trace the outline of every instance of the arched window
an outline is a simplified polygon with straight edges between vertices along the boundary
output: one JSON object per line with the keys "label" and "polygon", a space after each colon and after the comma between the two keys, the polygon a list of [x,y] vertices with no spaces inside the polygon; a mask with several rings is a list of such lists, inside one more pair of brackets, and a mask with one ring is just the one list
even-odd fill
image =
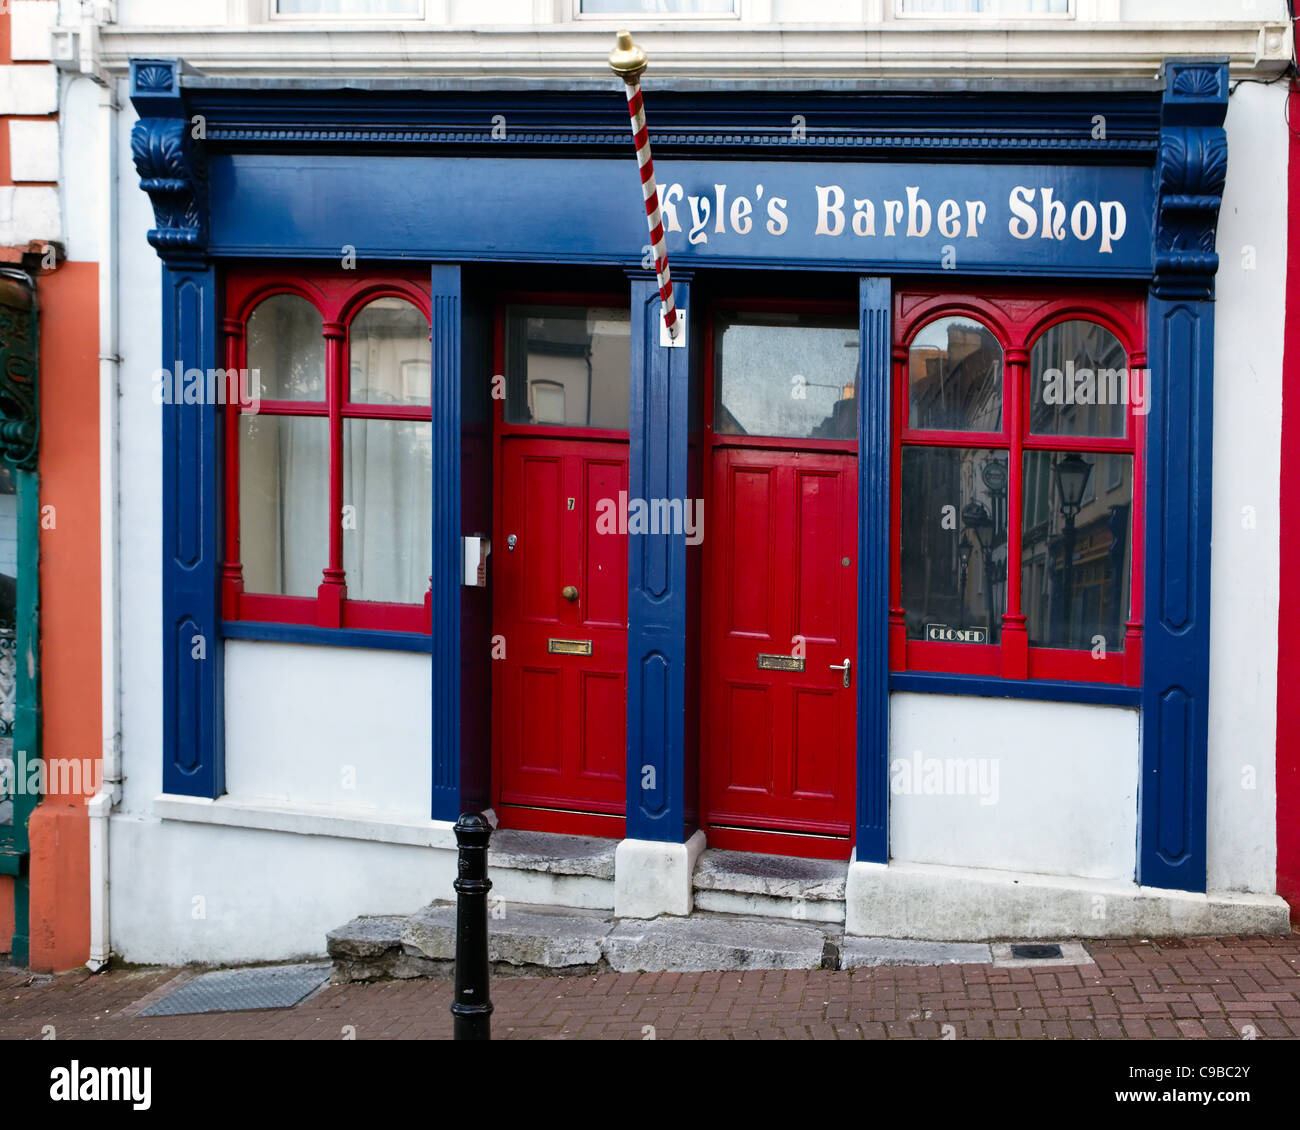
{"label": "arched window", "polygon": [[1140,674],[1140,589],[1133,585],[1141,563],[1140,487],[1142,422],[1148,408],[1149,381],[1141,346],[1142,310],[1138,301],[1096,299],[1089,303],[1042,296],[947,296],[906,292],[899,297],[895,322],[897,524],[891,603],[891,665],[896,669],[1021,678],[1047,678],[1137,684]]}
{"label": "arched window", "polygon": [[227,561],[224,568],[223,607],[225,618],[311,625],[428,632],[426,597],[431,569],[431,355],[427,292],[415,280],[295,276],[279,284],[234,274],[230,305],[248,312],[227,322],[230,367],[242,370],[239,402],[227,401]]}

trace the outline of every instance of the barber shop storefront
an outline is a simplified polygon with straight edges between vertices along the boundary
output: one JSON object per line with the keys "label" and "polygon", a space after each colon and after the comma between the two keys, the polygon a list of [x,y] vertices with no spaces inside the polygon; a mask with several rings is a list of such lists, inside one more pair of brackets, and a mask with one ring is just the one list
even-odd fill
{"label": "barber shop storefront", "polygon": [[[473,810],[552,845],[551,874],[502,888],[521,901],[611,908],[621,915],[688,914],[703,852],[766,853],[841,867],[840,919],[852,934],[942,938],[1263,931],[1286,921],[1276,897],[1207,891],[1211,461],[1217,217],[1227,164],[1225,64],[1169,60],[1158,79],[1087,89],[744,89],[666,81],[645,91],[682,334],[665,331],[623,98],[616,82],[565,90],[405,89],[210,81],[169,60],[133,63],[134,159],[154,209],[161,304],[140,306],[141,337],[163,347],[151,413],[125,425],[161,445],[161,498],[152,464],[124,487],[161,537],[161,631],[125,642],[124,680],[158,678],[154,745],[125,738],[126,810],[144,818],[114,821],[115,869],[167,854],[169,889],[242,891],[254,917],[274,918],[286,891],[329,926],[355,913],[409,912],[440,894],[455,867],[451,822]],[[275,925],[178,922],[165,944],[146,940],[145,908],[128,908],[114,928],[129,954],[222,958],[301,949]],[[563,862],[593,839],[613,847],[612,875]]]}

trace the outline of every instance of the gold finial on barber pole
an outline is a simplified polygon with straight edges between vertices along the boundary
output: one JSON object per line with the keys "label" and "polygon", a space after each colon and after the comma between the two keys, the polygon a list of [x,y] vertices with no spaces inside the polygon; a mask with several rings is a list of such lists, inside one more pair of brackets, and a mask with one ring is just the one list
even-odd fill
{"label": "gold finial on barber pole", "polygon": [[647,65],[647,57],[644,51],[633,42],[630,32],[623,29],[617,33],[615,50],[609,55],[609,65],[614,72],[630,85],[636,83]]}

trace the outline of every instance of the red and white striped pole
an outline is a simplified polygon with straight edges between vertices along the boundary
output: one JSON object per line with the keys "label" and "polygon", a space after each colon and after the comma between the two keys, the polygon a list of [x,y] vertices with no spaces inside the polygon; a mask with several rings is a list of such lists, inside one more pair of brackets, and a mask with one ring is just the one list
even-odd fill
{"label": "red and white striped pole", "polygon": [[670,339],[675,342],[682,331],[674,300],[657,185],[655,177],[639,80],[648,63],[645,53],[633,43],[630,32],[620,31],[617,35],[616,47],[609,57],[610,68],[625,81],[629,112],[641,177],[650,238],[661,299],[662,316]]}

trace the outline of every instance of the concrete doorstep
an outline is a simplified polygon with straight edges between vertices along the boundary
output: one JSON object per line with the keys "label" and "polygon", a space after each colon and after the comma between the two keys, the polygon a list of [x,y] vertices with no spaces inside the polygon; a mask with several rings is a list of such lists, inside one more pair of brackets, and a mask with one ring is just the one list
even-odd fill
{"label": "concrete doorstep", "polygon": [[[990,946],[983,943],[914,942],[845,936],[832,923],[789,923],[766,918],[697,911],[688,917],[667,916],[651,919],[618,919],[608,912],[508,904],[494,907],[489,923],[489,957],[497,975],[575,975],[605,972],[713,971],[767,969],[843,969],[879,965],[987,964],[993,961]],[[454,964],[456,907],[452,902],[436,902],[409,917],[367,916],[358,918],[326,935],[334,984],[450,975]]]}

